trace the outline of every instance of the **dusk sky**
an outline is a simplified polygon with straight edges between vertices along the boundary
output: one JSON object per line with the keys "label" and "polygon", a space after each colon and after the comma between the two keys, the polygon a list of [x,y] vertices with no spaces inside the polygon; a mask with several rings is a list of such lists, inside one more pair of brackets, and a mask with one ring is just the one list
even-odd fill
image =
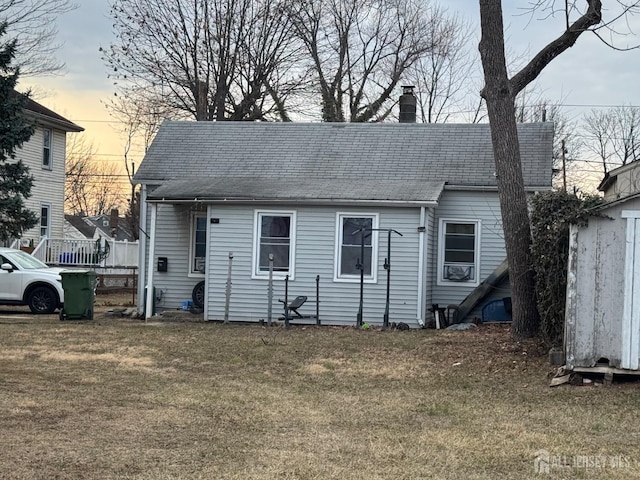
{"label": "dusk sky", "polygon": [[[103,103],[113,95],[113,85],[107,77],[108,72],[100,57],[99,47],[108,47],[113,40],[109,12],[109,2],[105,0],[78,0],[79,8],[58,18],[58,40],[64,44],[57,55],[66,65],[66,71],[60,76],[25,79],[20,86],[35,88],[37,100],[85,128],[87,138],[93,141],[102,160],[122,161],[123,142],[117,131],[119,126],[107,113]],[[580,38],[574,47],[557,58],[541,75],[537,86],[546,99],[566,105],[564,112],[571,118],[578,118],[585,112],[596,106],[625,105],[640,105],[638,84],[640,65],[640,50],[621,52],[610,49],[589,33]],[[508,47],[513,54],[528,58],[561,32],[563,19],[561,15],[556,18],[541,20],[546,16],[542,11],[532,17],[524,11],[513,8],[515,4],[525,7],[530,3],[523,1],[504,2]],[[478,40],[480,38],[478,0],[447,0],[439,3],[453,13],[457,13],[470,22]],[[630,36],[623,40],[631,45],[640,41],[639,36]],[[640,32],[640,17],[630,19],[636,26]],[[472,48],[478,47],[476,41]]]}

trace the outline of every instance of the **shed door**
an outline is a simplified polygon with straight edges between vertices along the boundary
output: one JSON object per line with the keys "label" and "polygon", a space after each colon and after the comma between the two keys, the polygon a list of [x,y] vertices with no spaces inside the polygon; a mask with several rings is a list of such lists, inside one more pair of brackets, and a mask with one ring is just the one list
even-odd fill
{"label": "shed door", "polygon": [[638,370],[639,366],[640,346],[640,211],[622,211],[622,217],[627,219],[626,240],[626,248],[624,282],[625,287],[622,326],[622,355],[621,368]]}

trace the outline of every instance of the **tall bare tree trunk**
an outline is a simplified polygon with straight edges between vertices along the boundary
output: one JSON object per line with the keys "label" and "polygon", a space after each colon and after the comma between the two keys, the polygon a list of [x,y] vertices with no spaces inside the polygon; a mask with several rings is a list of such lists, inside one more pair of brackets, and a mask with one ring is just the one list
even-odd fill
{"label": "tall bare tree trunk", "polygon": [[515,114],[515,96],[507,73],[504,49],[504,39],[501,0],[480,0],[482,36],[479,47],[485,76],[485,87],[482,94],[486,101],[491,130],[506,250],[509,266],[509,274],[512,292],[513,321],[512,330],[515,337],[524,338],[533,336],[538,332],[539,318],[535,295],[535,281],[531,259],[531,237],[526,195],[522,173],[520,153]]}

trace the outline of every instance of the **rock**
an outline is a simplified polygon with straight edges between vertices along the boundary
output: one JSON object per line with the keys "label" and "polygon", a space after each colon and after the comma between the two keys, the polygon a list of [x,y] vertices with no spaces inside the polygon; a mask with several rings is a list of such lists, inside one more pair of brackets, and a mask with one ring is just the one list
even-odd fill
{"label": "rock", "polygon": [[453,324],[446,328],[446,330],[451,330],[456,331],[467,330],[475,328],[477,328],[477,325],[473,323],[460,323],[458,324]]}

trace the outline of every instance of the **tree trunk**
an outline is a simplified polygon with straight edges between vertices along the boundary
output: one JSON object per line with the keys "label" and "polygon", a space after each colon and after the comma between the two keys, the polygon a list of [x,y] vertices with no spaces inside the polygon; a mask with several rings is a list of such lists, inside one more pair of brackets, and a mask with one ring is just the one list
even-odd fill
{"label": "tree trunk", "polygon": [[491,130],[506,250],[509,267],[509,275],[512,293],[512,332],[516,338],[525,338],[533,336],[538,332],[539,318],[535,295],[535,281],[531,259],[531,241],[530,224],[521,166],[520,152],[515,115],[515,96],[508,77],[505,58],[501,0],[480,0],[482,38],[479,47],[484,71],[485,85],[482,94],[486,101]]}

